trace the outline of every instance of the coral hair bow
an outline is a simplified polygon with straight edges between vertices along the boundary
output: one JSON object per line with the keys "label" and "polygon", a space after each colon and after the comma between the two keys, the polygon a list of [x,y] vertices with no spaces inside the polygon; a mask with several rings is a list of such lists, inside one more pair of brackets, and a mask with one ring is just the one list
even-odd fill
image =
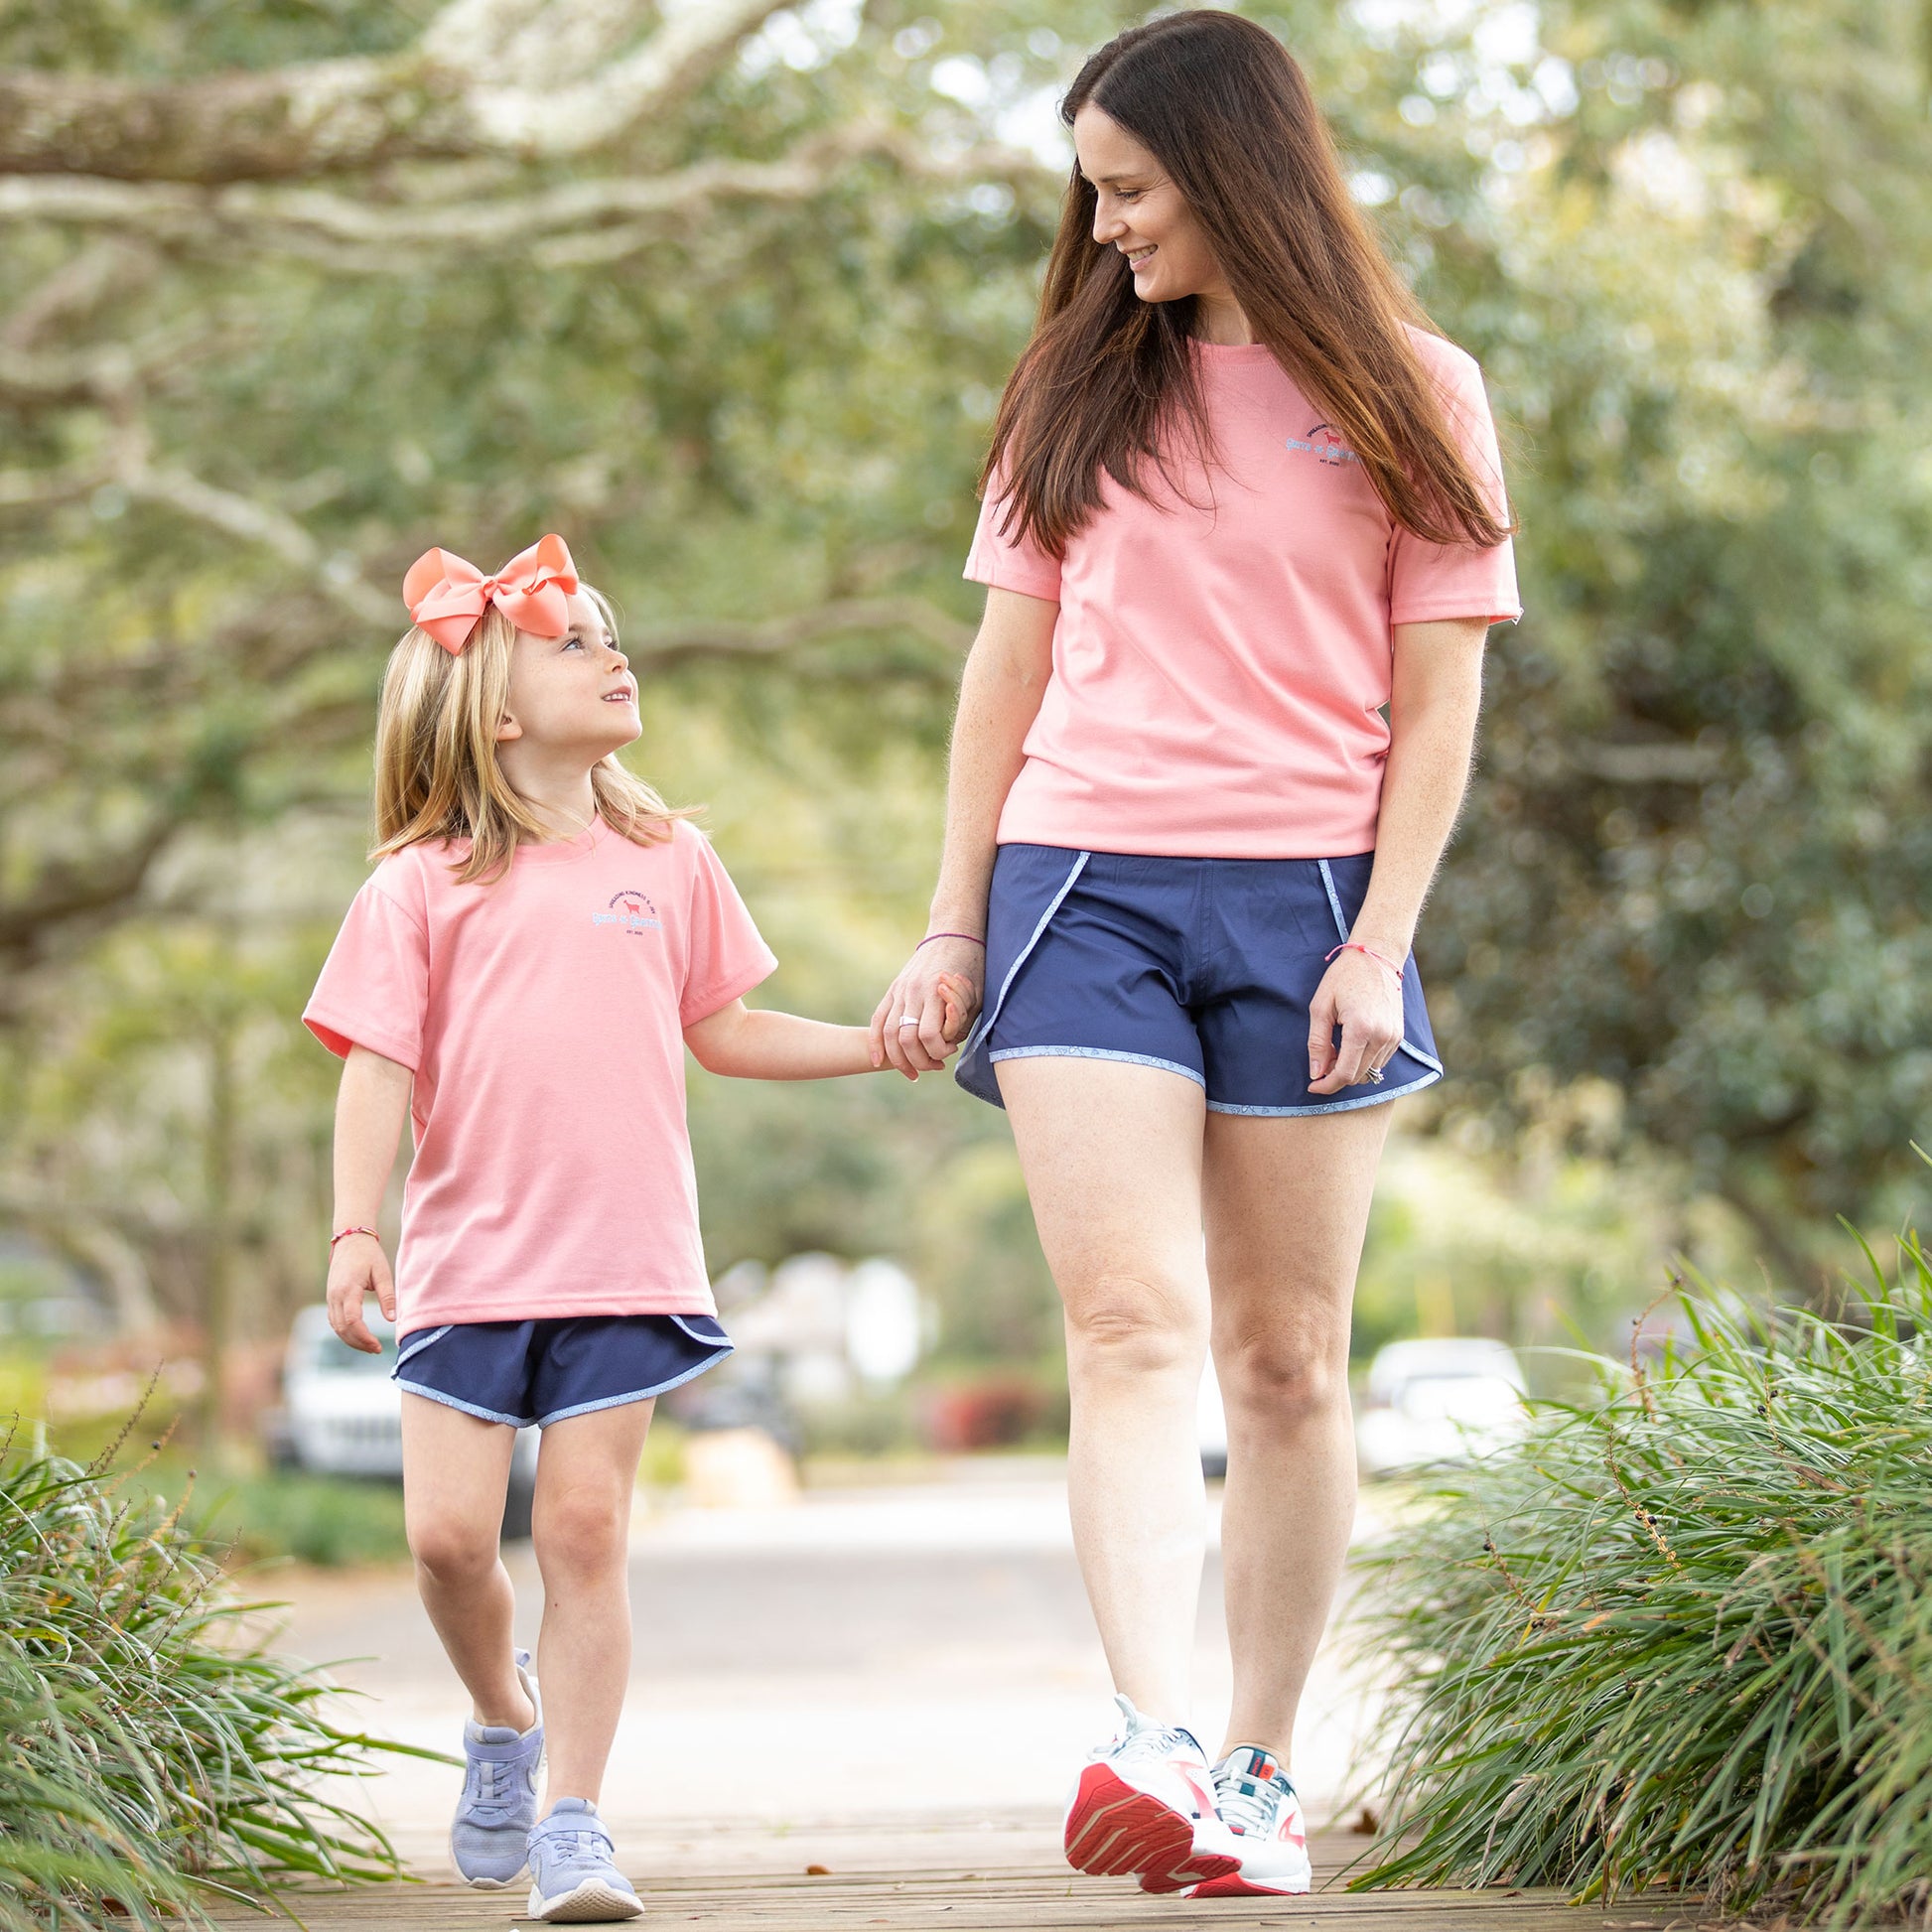
{"label": "coral hair bow", "polygon": [[491,601],[521,629],[546,637],[563,636],[570,625],[566,599],[580,588],[574,564],[563,538],[547,533],[533,546],[517,554],[494,575],[487,577],[466,560],[440,547],[429,550],[412,565],[403,582],[403,599],[412,621],[453,655],[461,654]]}

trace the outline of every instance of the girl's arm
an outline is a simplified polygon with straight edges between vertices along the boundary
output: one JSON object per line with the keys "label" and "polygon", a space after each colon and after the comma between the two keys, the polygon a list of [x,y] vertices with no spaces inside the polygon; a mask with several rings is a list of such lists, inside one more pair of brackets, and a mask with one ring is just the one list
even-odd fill
{"label": "girl's arm", "polygon": [[[412,1070],[359,1045],[352,1045],[345,1063],[337,1107],[334,1158],[335,1204],[333,1230],[375,1227],[409,1107],[413,1081]],[[330,1258],[327,1297],[331,1325],[345,1343],[364,1352],[380,1352],[381,1345],[363,1321],[364,1296],[374,1293],[384,1317],[395,1318],[395,1293],[390,1267],[379,1239],[372,1234],[351,1234],[335,1244]]]}
{"label": "girl's arm", "polygon": [[[1390,749],[1386,759],[1371,883],[1349,938],[1402,966],[1408,959],[1420,913],[1466,791],[1479,707],[1486,621],[1478,617],[1395,625]],[[1389,969],[1359,952],[1343,951],[1331,962],[1311,1007],[1311,1091],[1329,1095],[1357,1082],[1400,1044],[1403,1025],[1400,989]],[[1332,1037],[1337,1025],[1343,1031],[1339,1047]]]}
{"label": "girl's arm", "polygon": [[[1024,745],[1048,683],[1058,604],[994,587],[988,591],[984,617],[964,668],[951,742],[945,834],[939,876],[927,924],[930,933],[963,933],[984,940],[999,814],[1024,761]],[[950,975],[965,983],[970,995],[964,1021],[970,1025],[983,999],[985,948],[962,939],[938,939],[916,950],[878,1006],[869,1030],[874,1050],[909,1076],[941,1067],[949,1040],[940,976]],[[920,1017],[917,1030],[897,1025],[906,1014]]]}
{"label": "girl's arm", "polygon": [[683,1030],[684,1039],[695,1057],[707,1070],[726,1076],[779,1080],[814,1079],[869,1072],[878,1066],[865,1029],[832,1025],[781,1012],[748,1009],[742,1000],[736,1000]]}

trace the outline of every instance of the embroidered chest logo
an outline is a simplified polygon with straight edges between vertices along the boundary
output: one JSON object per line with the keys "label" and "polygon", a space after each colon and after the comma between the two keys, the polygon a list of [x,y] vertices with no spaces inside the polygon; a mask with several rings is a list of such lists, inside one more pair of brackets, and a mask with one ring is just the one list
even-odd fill
{"label": "embroidered chest logo", "polygon": [[595,925],[613,925],[631,935],[662,928],[651,899],[638,891],[620,891],[612,897],[606,910],[593,912],[592,920]]}
{"label": "embroidered chest logo", "polygon": [[1310,430],[1305,439],[1290,437],[1285,440],[1289,450],[1314,454],[1323,464],[1338,468],[1347,463],[1359,463],[1359,458],[1343,442],[1339,435],[1327,423],[1319,423]]}

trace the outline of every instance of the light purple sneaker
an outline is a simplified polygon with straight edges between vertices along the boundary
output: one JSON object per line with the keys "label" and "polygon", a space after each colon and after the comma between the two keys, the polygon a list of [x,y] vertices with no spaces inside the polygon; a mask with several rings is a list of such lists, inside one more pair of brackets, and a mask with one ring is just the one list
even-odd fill
{"label": "light purple sneaker", "polygon": [[452,1862],[459,1875],[475,1889],[500,1889],[511,1885],[525,1869],[527,1838],[536,1818],[538,1773],[544,1746],[542,1712],[536,1679],[529,1674],[530,1652],[521,1650],[514,1653],[518,1678],[537,1715],[529,1730],[466,1723],[465,1733],[466,1781],[449,1839]]}
{"label": "light purple sneaker", "polygon": [[548,1923],[597,1923],[632,1919],[645,1909],[626,1878],[614,1866],[614,1845],[594,1806],[585,1799],[560,1798],[528,1837],[528,1861],[533,1882],[527,1908],[528,1917]]}

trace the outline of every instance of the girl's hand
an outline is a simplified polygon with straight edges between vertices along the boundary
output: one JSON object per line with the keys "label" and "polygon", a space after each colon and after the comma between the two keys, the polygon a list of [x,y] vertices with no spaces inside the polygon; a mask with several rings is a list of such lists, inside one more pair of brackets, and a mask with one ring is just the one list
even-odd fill
{"label": "girl's hand", "polygon": [[[1389,967],[1355,949],[1337,953],[1320,982],[1311,1006],[1309,1043],[1311,1092],[1326,1095],[1368,1080],[1371,1072],[1380,1070],[1401,1044],[1404,1024],[1400,984]],[[1338,1046],[1333,1039],[1337,1026],[1343,1035]]]}
{"label": "girl's hand", "polygon": [[[909,1078],[942,1068],[951,1048],[976,1019],[983,995],[984,949],[973,941],[945,937],[916,949],[876,1009],[869,1030],[874,1066],[890,1064]],[[917,1025],[898,1024],[909,1016]]]}
{"label": "girl's hand", "polygon": [[327,1290],[327,1307],[332,1327],[343,1341],[361,1352],[381,1353],[381,1344],[363,1321],[364,1297],[373,1292],[383,1315],[393,1322],[396,1305],[392,1273],[381,1243],[373,1236],[354,1232],[337,1243],[331,1258]]}

